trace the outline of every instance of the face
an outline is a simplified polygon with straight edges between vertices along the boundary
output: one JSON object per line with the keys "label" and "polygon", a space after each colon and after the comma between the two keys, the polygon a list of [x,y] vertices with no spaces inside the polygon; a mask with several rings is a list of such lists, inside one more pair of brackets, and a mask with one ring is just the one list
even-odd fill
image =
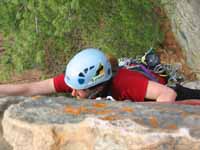
{"label": "face", "polygon": [[88,89],[84,90],[79,90],[73,89],[71,93],[72,96],[77,98],[78,99],[88,98],[88,97],[90,93]]}
{"label": "face", "polygon": [[82,99],[87,98],[92,99],[97,97],[95,97],[96,95],[97,94],[102,91],[103,87],[104,86],[98,86],[92,89],[85,89],[81,90],[73,89],[71,93],[72,96],[77,98],[78,99]]}

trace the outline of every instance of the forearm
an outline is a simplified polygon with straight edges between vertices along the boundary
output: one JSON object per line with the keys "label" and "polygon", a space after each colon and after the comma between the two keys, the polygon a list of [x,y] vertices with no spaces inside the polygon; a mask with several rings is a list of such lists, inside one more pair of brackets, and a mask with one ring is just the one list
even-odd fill
{"label": "forearm", "polygon": [[37,82],[21,84],[10,84],[0,85],[0,96],[28,96],[41,95],[48,94],[56,92],[55,91],[53,80],[54,79],[49,79],[45,80]]}
{"label": "forearm", "polygon": [[18,84],[14,85],[16,84],[3,84],[5,85],[0,85],[0,96],[15,96],[22,95],[26,96],[28,93],[28,89],[26,84],[22,84],[16,85]]}

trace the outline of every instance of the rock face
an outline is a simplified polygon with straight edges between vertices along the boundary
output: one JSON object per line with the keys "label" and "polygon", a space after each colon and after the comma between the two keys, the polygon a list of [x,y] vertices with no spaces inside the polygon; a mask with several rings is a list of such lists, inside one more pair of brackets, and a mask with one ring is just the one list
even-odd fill
{"label": "rock face", "polygon": [[0,97],[0,150],[12,150],[12,147],[7,143],[3,137],[2,124],[1,126],[2,118],[4,112],[10,105],[19,103],[24,101],[28,99],[35,100],[33,99],[37,99],[37,97],[24,97],[20,96],[16,97],[10,96],[6,96],[8,97]]}
{"label": "rock face", "polygon": [[180,150],[200,150],[200,106],[191,106],[171,104],[141,103],[133,103],[128,101],[123,102],[100,101],[67,99],[63,97],[53,98],[43,97],[37,100],[26,100],[26,101],[10,107],[5,111],[3,121],[4,138],[13,146],[14,150],[142,150],[146,149],[151,150],[169,150],[173,149]]}
{"label": "rock face", "polygon": [[183,86],[193,89],[200,89],[200,81],[186,81],[182,83]]}
{"label": "rock face", "polygon": [[0,97],[0,113],[2,114],[10,105],[15,104],[16,104],[25,100],[25,99],[29,99],[26,97],[15,97],[9,96],[11,97],[7,96],[9,97]]}
{"label": "rock face", "polygon": [[199,62],[200,54],[200,45],[199,47],[200,39],[200,1],[198,0],[161,0],[164,5],[164,7],[168,16],[171,21],[172,29],[175,34],[176,38],[181,46],[186,53],[187,62],[188,64],[193,70],[197,75],[198,79],[200,79],[200,60]]}
{"label": "rock face", "polygon": [[25,97],[0,97],[0,150],[12,150],[12,148],[5,140],[2,136],[3,136],[2,128],[1,124],[2,118],[4,112],[10,105],[15,104],[16,104],[25,100]]}

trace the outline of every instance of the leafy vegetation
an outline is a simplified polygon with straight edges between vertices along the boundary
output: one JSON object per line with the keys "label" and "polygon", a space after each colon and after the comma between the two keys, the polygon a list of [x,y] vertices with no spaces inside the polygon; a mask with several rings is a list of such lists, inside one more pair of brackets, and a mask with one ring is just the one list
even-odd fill
{"label": "leafy vegetation", "polygon": [[134,56],[142,53],[152,46],[156,48],[162,40],[162,34],[159,27],[159,19],[154,10],[160,3],[148,0],[94,0],[32,0],[0,0],[0,31],[3,35],[4,39],[4,47],[6,50],[0,58],[0,80],[7,79],[14,72],[21,72],[27,69],[38,67],[55,73],[62,72],[69,58],[82,48],[91,47],[95,47],[100,48],[106,52],[111,52],[118,57],[129,56]]}

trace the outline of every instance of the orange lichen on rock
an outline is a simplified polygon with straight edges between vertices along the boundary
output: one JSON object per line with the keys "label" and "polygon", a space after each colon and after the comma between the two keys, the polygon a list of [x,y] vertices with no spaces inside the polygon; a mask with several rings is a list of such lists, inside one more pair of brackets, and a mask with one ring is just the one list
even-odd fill
{"label": "orange lichen on rock", "polygon": [[108,105],[104,103],[95,103],[94,102],[93,107],[102,108],[106,107]]}
{"label": "orange lichen on rock", "polygon": [[108,109],[104,110],[90,109],[87,108],[83,106],[77,107],[73,107],[68,105],[68,106],[65,107],[64,112],[67,113],[75,115],[80,115],[82,113],[87,113],[99,115],[103,115],[108,114],[113,112],[113,111]]}
{"label": "orange lichen on rock", "polygon": [[89,111],[89,109],[83,106],[80,106],[79,109],[80,109],[80,113],[88,113]]}
{"label": "orange lichen on rock", "polygon": [[165,128],[170,129],[178,129],[176,124],[172,124],[170,125],[169,125]]}
{"label": "orange lichen on rock", "polygon": [[122,110],[120,111],[127,112],[134,112],[134,109],[130,107],[124,107],[120,109]]}
{"label": "orange lichen on rock", "polygon": [[180,113],[181,118],[182,117],[185,117],[189,115],[189,113],[188,112],[184,112],[184,111]]}
{"label": "orange lichen on rock", "polygon": [[149,121],[152,127],[156,127],[155,128],[159,126],[158,121],[156,117],[153,116],[149,118]]}
{"label": "orange lichen on rock", "polygon": [[102,117],[99,119],[111,121],[120,119],[120,117],[115,115],[111,115],[111,116]]}
{"label": "orange lichen on rock", "polygon": [[108,110],[107,108],[107,110],[103,110],[91,109],[87,109],[81,112],[96,114],[99,115],[103,115],[107,114],[112,113],[112,110]]}
{"label": "orange lichen on rock", "polygon": [[76,115],[80,115],[81,111],[81,107],[78,107],[66,106],[64,110],[65,112],[71,114]]}
{"label": "orange lichen on rock", "polygon": [[95,113],[98,115],[102,115],[112,113],[112,110],[107,110],[109,109],[105,110],[100,110]]}
{"label": "orange lichen on rock", "polygon": [[32,100],[36,100],[42,97],[40,96],[32,96],[31,98]]}
{"label": "orange lichen on rock", "polygon": [[90,113],[95,114],[97,113],[97,110],[95,109],[86,109],[82,112],[86,113]]}

